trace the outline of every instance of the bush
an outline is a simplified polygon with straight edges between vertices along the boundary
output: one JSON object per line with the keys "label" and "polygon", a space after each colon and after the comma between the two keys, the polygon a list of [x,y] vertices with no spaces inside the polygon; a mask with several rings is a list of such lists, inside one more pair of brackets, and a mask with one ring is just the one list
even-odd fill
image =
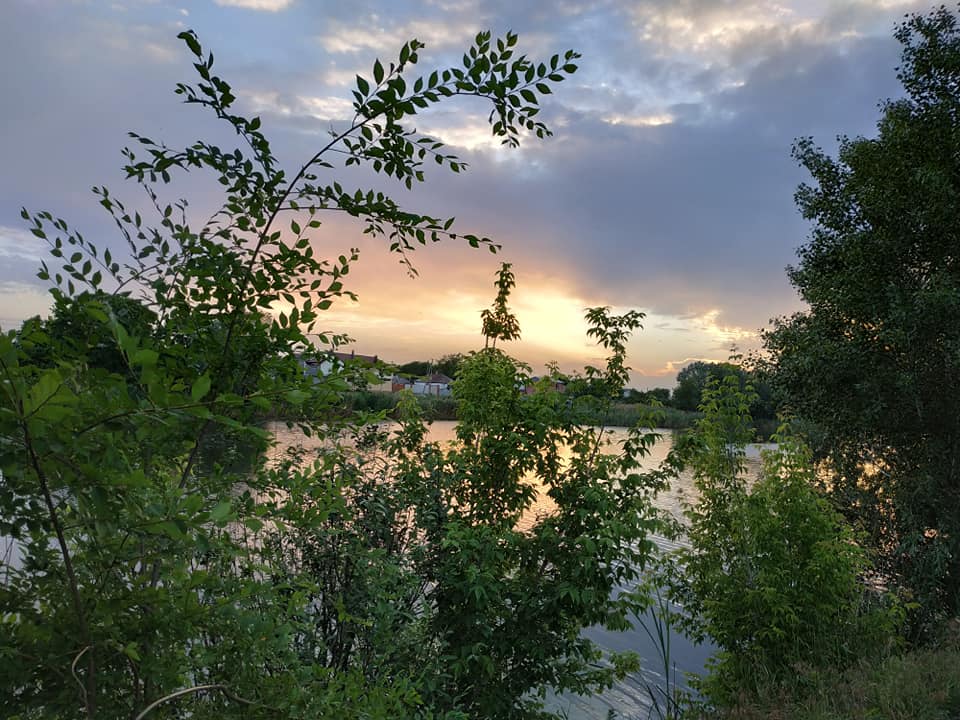
{"label": "bush", "polygon": [[761,478],[750,488],[745,480],[743,447],[750,435],[749,398],[734,379],[712,384],[705,393],[703,416],[695,432],[681,442],[675,459],[692,466],[700,499],[685,509],[690,547],[677,552],[677,571],[668,581],[685,611],[679,622],[697,639],[711,638],[720,648],[700,686],[711,703],[728,706],[743,692],[753,693],[792,674],[796,666],[841,668],[861,653],[887,650],[903,613],[899,605],[888,598],[876,599],[861,582],[868,567],[867,556],[839,515],[814,490],[815,473],[810,452],[801,442],[785,433],[777,437],[778,448],[765,453]]}

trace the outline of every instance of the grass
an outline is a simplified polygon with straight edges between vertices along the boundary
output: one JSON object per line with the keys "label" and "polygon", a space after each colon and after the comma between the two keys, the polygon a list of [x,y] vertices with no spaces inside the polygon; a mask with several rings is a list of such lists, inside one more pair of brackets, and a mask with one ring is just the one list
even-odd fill
{"label": "grass", "polygon": [[[376,412],[382,410],[392,411],[400,399],[399,395],[395,393],[376,391],[355,391],[346,393],[344,397],[345,407],[351,410]],[[418,396],[415,397],[424,413],[425,418],[429,420],[456,420],[456,401],[450,397]]]}
{"label": "grass", "polygon": [[786,685],[767,688],[759,698],[743,696],[732,708],[704,716],[720,720],[960,720],[960,619],[950,623],[942,641],[935,646],[920,648],[883,658],[863,658],[844,673],[823,669],[797,668],[797,675]]}

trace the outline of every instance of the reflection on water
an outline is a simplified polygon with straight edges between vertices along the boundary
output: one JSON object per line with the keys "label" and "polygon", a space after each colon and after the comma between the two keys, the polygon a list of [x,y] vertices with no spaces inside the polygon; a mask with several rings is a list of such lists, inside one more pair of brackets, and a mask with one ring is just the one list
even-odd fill
{"label": "reflection on water", "polygon": [[[655,504],[678,519],[682,517],[682,502],[696,500],[696,491],[691,473],[684,471],[671,486],[656,498]],[[315,438],[307,438],[295,427],[291,429],[281,422],[273,422],[266,427],[277,438],[277,444],[272,453],[278,458],[289,447],[300,444],[307,449],[320,449],[322,441]],[[653,470],[661,465],[673,446],[673,430],[661,429],[656,431],[661,438],[650,448],[650,454],[642,460],[643,470]],[[454,443],[456,439],[456,421],[435,421],[429,427],[428,440],[445,444]],[[532,524],[536,516],[549,513],[554,507],[552,499],[544,492],[538,492],[538,496],[526,520],[521,522],[521,526]],[[760,469],[760,449],[773,446],[750,445],[747,449],[746,461],[748,476],[756,478]],[[627,437],[627,428],[606,428],[605,435],[612,444],[608,451],[614,453]]]}
{"label": "reflection on water", "polygon": [[[658,648],[638,622],[632,630],[624,632],[612,632],[600,627],[590,627],[583,633],[605,650],[614,652],[635,651],[644,659],[641,673],[627,678],[602,695],[588,698],[566,695],[550,699],[551,709],[562,711],[571,720],[603,720],[612,709],[617,717],[631,720],[649,717],[651,708],[648,687],[661,687],[665,685]],[[671,663],[676,672],[676,681],[685,688],[684,673],[701,673],[714,648],[707,646],[696,646],[677,632],[671,636]],[[682,517],[682,503],[695,501],[696,493],[691,472],[683,472],[655,501],[656,506],[678,518]],[[276,458],[289,447],[300,444],[307,449],[320,448],[320,441],[305,437],[295,428],[291,430],[282,423],[273,423],[268,428],[278,440],[274,451]],[[659,430],[660,437],[643,460],[643,469],[650,470],[657,468],[666,458],[673,446],[673,430]],[[437,421],[430,425],[428,439],[439,443],[454,443],[456,438],[454,421]],[[543,492],[539,492],[536,502],[520,526],[531,524],[538,515],[549,513],[554,507],[552,499]],[[747,448],[746,463],[749,477],[757,477],[760,469],[760,451],[765,446],[753,445]],[[612,452],[628,437],[626,428],[610,428],[605,432],[612,445],[608,451]],[[669,550],[672,544],[664,539],[657,539],[660,546]],[[651,618],[639,619],[652,629]]]}

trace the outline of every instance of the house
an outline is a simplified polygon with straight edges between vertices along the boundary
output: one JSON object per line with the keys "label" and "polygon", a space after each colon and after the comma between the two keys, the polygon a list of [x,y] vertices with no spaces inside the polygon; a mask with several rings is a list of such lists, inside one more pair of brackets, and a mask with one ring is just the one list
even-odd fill
{"label": "house", "polygon": [[391,392],[400,392],[407,389],[412,389],[413,381],[407,378],[394,374],[391,380]]}
{"label": "house", "polygon": [[449,397],[452,393],[452,387],[453,379],[441,373],[436,373],[414,381],[412,388],[413,393],[417,395],[428,395],[438,397]]}
{"label": "house", "polygon": [[[315,378],[328,376],[335,371],[342,371],[350,363],[361,368],[375,370],[378,362],[378,356],[358,354],[353,351],[349,352],[330,352],[320,353],[316,357],[304,358],[301,354],[300,361],[304,374]],[[369,389],[380,390],[389,390],[389,386],[384,387],[385,382],[379,384],[371,385]]]}
{"label": "house", "polygon": [[557,392],[562,393],[566,392],[566,381],[555,378],[541,378],[533,375],[526,385],[521,388],[521,393],[527,395],[531,395],[539,391]]}

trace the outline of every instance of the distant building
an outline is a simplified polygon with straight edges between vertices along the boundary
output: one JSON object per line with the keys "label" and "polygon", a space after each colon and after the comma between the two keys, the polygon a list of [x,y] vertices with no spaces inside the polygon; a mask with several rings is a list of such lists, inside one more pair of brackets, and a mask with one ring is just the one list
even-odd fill
{"label": "distant building", "polygon": [[542,379],[539,377],[535,376],[530,378],[529,382],[521,388],[522,394],[531,395],[538,391],[543,391],[543,390],[562,393],[566,393],[566,382],[562,380],[546,378]]}
{"label": "distant building", "polygon": [[[342,352],[326,352],[312,358],[304,358],[301,354],[300,364],[306,376],[319,377],[325,377],[335,371],[342,371],[346,366],[348,362],[356,362],[372,369],[377,365],[378,355],[362,355],[352,351],[348,353]],[[389,391],[389,387],[380,387],[385,383],[371,386],[371,389],[385,389]]]}
{"label": "distant building", "polygon": [[453,379],[443,374],[436,373],[413,382],[412,388],[412,392],[417,395],[428,395],[438,397],[449,397],[452,393],[452,387]]}
{"label": "distant building", "polygon": [[400,392],[407,389],[412,389],[413,381],[409,379],[395,374],[392,376],[391,383],[391,392]]}

